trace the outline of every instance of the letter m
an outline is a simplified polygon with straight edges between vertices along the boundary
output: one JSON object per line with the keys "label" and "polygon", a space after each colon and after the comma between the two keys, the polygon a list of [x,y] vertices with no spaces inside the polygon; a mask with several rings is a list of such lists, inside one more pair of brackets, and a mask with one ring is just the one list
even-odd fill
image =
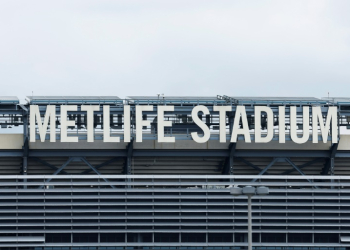
{"label": "letter m", "polygon": [[42,124],[42,121],[38,105],[30,105],[30,142],[35,142],[36,140],[36,122],[37,120],[38,129],[40,137],[41,142],[45,142],[46,133],[48,128],[49,120],[50,122],[50,142],[54,142],[56,141],[55,120],[55,110],[56,106],[54,105],[48,105],[46,109],[46,112],[44,117],[44,121]]}
{"label": "letter m", "polygon": [[325,124],[324,123],[321,107],[312,107],[312,123],[313,143],[318,143],[318,123],[320,124],[319,125],[322,137],[323,143],[326,143],[328,138],[328,134],[331,128],[332,142],[332,143],[336,143],[338,142],[338,138],[337,117],[337,107],[329,107],[326,119]]}

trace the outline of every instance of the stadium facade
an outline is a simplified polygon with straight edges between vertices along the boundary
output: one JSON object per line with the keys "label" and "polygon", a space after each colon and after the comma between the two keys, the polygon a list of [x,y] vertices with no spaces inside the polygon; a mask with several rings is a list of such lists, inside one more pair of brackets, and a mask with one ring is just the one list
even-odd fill
{"label": "stadium facade", "polygon": [[36,249],[40,250],[77,249],[247,249],[247,196],[230,196],[230,187],[263,186],[270,188],[267,196],[252,196],[253,214],[253,249],[350,249],[350,98],[249,98],[220,96],[214,97],[129,97],[123,100],[116,97],[100,97],[30,96],[23,105],[16,97],[0,97],[0,190],[0,249]]}

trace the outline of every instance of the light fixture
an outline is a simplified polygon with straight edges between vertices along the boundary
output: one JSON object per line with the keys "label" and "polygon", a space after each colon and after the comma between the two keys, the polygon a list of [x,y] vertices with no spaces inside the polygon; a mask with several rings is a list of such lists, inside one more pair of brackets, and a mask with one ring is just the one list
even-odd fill
{"label": "light fixture", "polygon": [[265,195],[269,194],[269,188],[262,186],[256,188],[252,186],[246,186],[242,188],[240,187],[231,187],[230,190],[230,194],[236,196],[243,195],[247,195],[248,199],[248,250],[252,250],[252,214],[251,201],[251,197],[255,195]]}

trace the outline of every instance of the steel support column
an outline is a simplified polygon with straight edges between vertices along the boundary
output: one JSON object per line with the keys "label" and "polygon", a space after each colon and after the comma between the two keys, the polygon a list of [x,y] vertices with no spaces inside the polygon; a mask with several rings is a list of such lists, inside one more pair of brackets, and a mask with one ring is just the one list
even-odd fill
{"label": "steel support column", "polygon": [[248,195],[248,250],[252,250],[252,195]]}
{"label": "steel support column", "polygon": [[22,173],[23,175],[27,175],[27,170],[28,172],[27,165],[28,157],[29,145],[28,138],[25,138],[24,143],[22,148],[23,152],[23,156],[22,159],[23,157],[22,168]]}
{"label": "steel support column", "polygon": [[334,175],[334,159],[336,155],[338,146],[338,143],[334,143],[331,147],[330,150],[329,157],[326,162],[324,168],[323,167],[321,174],[323,175],[327,175],[329,171],[330,173],[330,175]]}
{"label": "steel support column", "polygon": [[222,170],[222,174],[224,175],[229,174],[229,175],[233,175],[233,169],[234,159],[234,155],[236,147],[236,143],[231,143],[229,146],[228,152],[229,152],[228,156],[225,160],[225,163]]}
{"label": "steel support column", "polygon": [[[28,109],[22,105],[19,106],[23,109],[22,117],[23,121],[23,144],[22,151],[23,149],[22,166],[22,175],[27,175],[28,168],[28,162],[29,146],[28,127]],[[23,182],[27,182],[27,179],[23,179]],[[28,187],[25,185],[22,187],[25,189]]]}
{"label": "steel support column", "polygon": [[133,153],[133,138],[128,145],[126,149],[127,154],[125,163],[124,168],[124,174],[129,175],[133,174],[131,172],[131,168]]}
{"label": "steel support column", "polygon": [[236,148],[236,143],[231,143],[229,147],[229,174],[232,175],[233,175],[234,169],[234,155]]}

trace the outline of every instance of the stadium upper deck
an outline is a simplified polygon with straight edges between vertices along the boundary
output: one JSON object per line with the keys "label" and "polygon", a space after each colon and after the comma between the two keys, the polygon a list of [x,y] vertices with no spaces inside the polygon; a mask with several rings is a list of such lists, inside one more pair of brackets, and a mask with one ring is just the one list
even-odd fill
{"label": "stadium upper deck", "polygon": [[[71,159],[85,158],[91,166],[98,166],[100,174],[259,174],[269,165],[269,174],[300,174],[300,170],[305,175],[333,174],[337,175],[348,174],[347,163],[350,156],[350,98],[324,98],[236,97],[221,96],[213,97],[166,97],[162,96],[150,97],[129,97],[124,100],[114,96],[101,97],[27,96],[27,103],[21,104],[17,97],[0,97],[1,127],[0,141],[0,174],[52,174],[66,164],[63,171],[71,174],[92,173],[85,162]],[[330,130],[327,142],[312,143],[311,128],[313,120],[309,118],[309,126],[304,126],[303,107],[320,107],[325,123],[329,107],[337,107],[338,143],[331,143]],[[34,125],[29,123],[30,105],[38,105],[43,119],[48,105],[56,105],[55,126],[49,126],[46,135],[46,141],[41,143],[36,123],[36,142],[29,142],[30,127]],[[268,143],[254,143],[254,110],[255,106],[267,106],[273,111],[274,138]],[[238,135],[237,143],[231,143],[229,139],[236,110],[240,106],[245,106],[252,143],[245,143],[243,135]],[[203,132],[193,120],[191,112],[198,104],[207,107],[210,113],[199,117],[210,130],[210,139],[204,143],[196,143],[192,138],[191,133],[196,131],[199,135]],[[174,112],[165,113],[164,120],[172,122],[172,127],[164,127],[164,135],[175,137],[175,143],[161,143],[157,141],[157,106],[174,106]],[[67,120],[72,123],[68,126],[67,134],[78,138],[80,142],[61,142],[61,128],[60,105],[76,105],[78,110],[67,113]],[[153,105],[153,110],[143,113],[142,120],[149,120],[149,126],[142,126],[143,142],[135,142],[136,127],[135,109],[137,105]],[[295,144],[289,137],[291,127],[290,114],[291,107],[296,107],[296,124],[299,137],[304,133],[310,133],[309,140],[302,144]],[[219,143],[219,112],[212,111],[214,106],[232,106],[232,112],[226,112],[225,127],[227,134],[227,142]],[[121,142],[103,142],[103,105],[109,105],[110,109],[109,125],[110,136],[120,136]],[[87,113],[81,110],[82,105],[98,105],[98,110],[94,112],[93,127],[93,143],[87,143]],[[276,136],[280,128],[279,110],[281,106],[285,107],[285,121],[286,142],[281,144]],[[123,110],[125,105],[130,105],[130,142],[124,142],[125,121]],[[262,134],[267,133],[267,115],[261,115],[261,124]],[[57,138],[55,143],[49,141],[51,129]],[[16,129],[21,133],[10,133]],[[242,121],[238,127],[242,127]],[[321,132],[319,127],[319,137]]]}
{"label": "stadium upper deck", "polygon": [[[229,192],[229,186],[265,186],[270,188],[270,194],[263,197],[253,196],[253,248],[258,249],[272,249],[345,250],[350,248],[350,180],[349,176],[350,144],[350,98],[312,98],[200,97],[131,97],[124,99],[110,97],[27,97],[27,103],[21,104],[16,97],[0,97],[0,212],[0,249],[16,250],[179,249],[247,249],[247,201],[245,196],[233,197]],[[163,143],[158,141],[160,132],[158,118],[160,106],[174,106],[174,111],[165,113],[164,119],[173,125],[163,127],[165,136],[176,138],[174,143]],[[141,125],[143,142],[136,142],[137,122],[138,105],[154,107],[149,111],[142,113],[142,121],[150,121]],[[192,137],[194,132],[204,136],[203,129],[197,125],[199,120],[208,128],[210,138],[204,143],[196,143]],[[232,131],[246,129],[252,142],[245,142],[245,135],[239,134],[237,142],[230,142]],[[272,128],[273,135],[268,143],[255,143],[257,128],[266,137]],[[210,113],[198,116],[197,123],[192,112],[197,106],[204,106]],[[29,105],[38,105],[38,112],[42,117],[42,121],[30,122],[33,109]],[[268,107],[273,117],[263,114],[257,119],[255,111],[258,106]],[[313,119],[312,109],[316,107],[320,112],[325,129]],[[291,137],[293,125],[298,138],[306,137],[305,143],[296,144]],[[221,123],[217,107],[230,107]],[[336,123],[331,123],[327,112],[336,106]],[[105,130],[111,138],[120,137],[120,142],[105,142]],[[246,117],[235,121],[238,111],[244,107]],[[78,142],[62,142],[62,136],[78,138]],[[224,125],[226,142],[220,142],[220,129]],[[313,143],[314,131],[326,140]],[[90,121],[86,105],[95,110]],[[45,114],[48,129],[41,134],[43,125]],[[47,111],[50,104],[55,115],[48,117]],[[106,104],[109,108],[107,120],[103,110]],[[336,142],[332,142],[335,125],[337,134]],[[125,116],[126,105],[130,108],[130,117]],[[280,134],[284,134],[285,143],[280,143]],[[88,142],[90,129],[94,142]],[[124,138],[130,129],[130,141]],[[68,106],[75,110],[64,113]],[[50,142],[53,136],[57,142]],[[305,114],[309,115],[309,119],[304,119]],[[286,115],[281,116],[282,109]],[[36,141],[30,142],[32,136]]]}

